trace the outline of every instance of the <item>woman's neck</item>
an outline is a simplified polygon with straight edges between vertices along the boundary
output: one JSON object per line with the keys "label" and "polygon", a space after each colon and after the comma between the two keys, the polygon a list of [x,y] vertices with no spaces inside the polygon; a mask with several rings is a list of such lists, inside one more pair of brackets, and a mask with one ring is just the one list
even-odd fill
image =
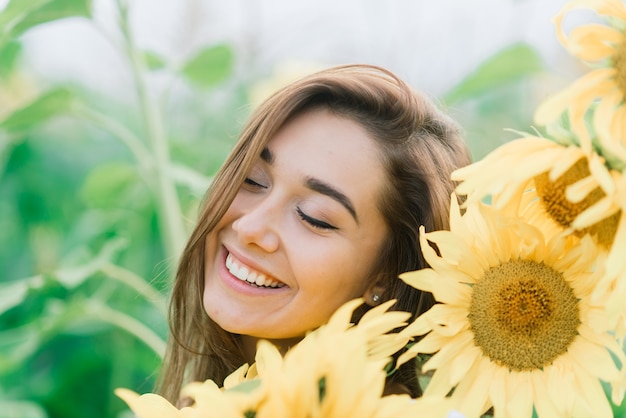
{"label": "woman's neck", "polygon": [[[259,340],[264,339],[262,338],[245,335],[241,335],[241,339],[243,351],[245,359],[248,364],[253,364],[255,361],[257,346]],[[290,348],[294,346],[302,340],[302,337],[296,337],[298,338],[282,339],[266,339],[271,343],[277,347],[283,356]]]}

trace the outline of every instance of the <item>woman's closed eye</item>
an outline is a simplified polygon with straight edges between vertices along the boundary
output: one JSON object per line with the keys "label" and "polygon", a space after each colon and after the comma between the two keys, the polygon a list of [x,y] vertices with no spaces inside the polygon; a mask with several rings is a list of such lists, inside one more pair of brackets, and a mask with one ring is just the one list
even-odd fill
{"label": "woman's closed eye", "polygon": [[312,217],[303,212],[298,206],[296,210],[301,219],[307,223],[314,228],[325,230],[337,230],[338,228],[328,223]]}
{"label": "woman's closed eye", "polygon": [[268,187],[256,181],[249,177],[246,177],[243,183],[250,187],[255,188],[261,188],[265,189]]}

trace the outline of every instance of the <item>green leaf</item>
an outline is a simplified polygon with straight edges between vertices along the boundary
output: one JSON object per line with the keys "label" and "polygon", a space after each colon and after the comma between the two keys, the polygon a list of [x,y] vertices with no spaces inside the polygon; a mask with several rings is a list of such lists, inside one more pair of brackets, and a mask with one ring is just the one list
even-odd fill
{"label": "green leaf", "polygon": [[16,64],[21,53],[22,49],[22,45],[18,41],[13,41],[4,45],[0,45],[0,77],[5,78],[14,72]]}
{"label": "green leaf", "polygon": [[0,26],[3,34],[9,32],[13,26],[47,3],[52,0],[32,0],[28,1],[20,0],[11,0],[0,13]]}
{"label": "green leaf", "polygon": [[202,50],[184,65],[182,72],[185,77],[191,82],[201,87],[206,88],[212,87],[220,83],[229,77],[233,70],[233,64],[234,58],[232,49],[225,44],[221,44]]}
{"label": "green leaf", "polygon": [[29,401],[0,400],[0,418],[9,417],[36,418],[47,418],[48,416],[43,407],[34,402]]}
{"label": "green leaf", "polygon": [[60,19],[71,17],[91,17],[92,11],[92,7],[91,0],[11,0],[5,9],[0,14],[0,26],[2,30],[0,38],[4,43],[19,36],[28,30],[38,25]]}
{"label": "green leaf", "polygon": [[86,280],[102,269],[104,265],[109,263],[121,250],[127,246],[127,242],[124,238],[118,237],[107,241],[101,249],[98,255],[84,263],[79,265],[57,269],[52,275],[55,278],[63,285],[68,288],[73,288],[81,284]]}
{"label": "green leaf", "polygon": [[49,338],[68,324],[84,317],[84,310],[75,303],[70,303],[57,299],[47,299],[44,311],[40,316],[22,326],[10,328],[5,331],[0,331],[0,375],[14,370],[34,355]]}
{"label": "green leaf", "polygon": [[42,287],[44,284],[44,277],[40,275],[32,277],[26,278],[15,281],[0,284],[0,292],[3,296],[0,299],[0,315],[12,308],[22,303],[22,302],[27,296],[29,289],[34,289]]}
{"label": "green leaf", "polygon": [[164,68],[167,66],[165,58],[158,54],[152,51],[144,51],[144,57],[147,67],[151,70],[159,70]]}
{"label": "green leaf", "polygon": [[10,132],[14,132],[26,130],[35,126],[61,113],[67,112],[70,108],[75,96],[69,90],[62,88],[58,88],[47,92],[40,96],[24,107],[15,111],[0,122],[0,128]]}
{"label": "green leaf", "polygon": [[170,174],[176,183],[188,187],[195,195],[200,196],[205,194],[212,181],[212,178],[205,176],[192,168],[181,164],[172,163],[170,166]]}
{"label": "green leaf", "polygon": [[7,283],[0,283],[0,315],[12,308],[21,304],[29,296],[29,291],[42,289],[46,291],[46,286],[51,283],[58,283],[69,289],[76,287],[102,269],[106,264],[110,263],[113,259],[121,250],[127,246],[127,241],[123,238],[118,237],[107,241],[103,246],[98,254],[94,256],[90,254],[90,258],[80,263],[65,267],[60,268],[53,272],[45,276],[41,275],[25,278]]}
{"label": "green leaf", "polygon": [[511,82],[517,81],[523,77],[538,73],[543,71],[545,67],[538,53],[529,45],[522,43],[517,43],[500,51],[484,62],[444,96],[444,102],[450,104],[471,98],[489,91]]}
{"label": "green leaf", "polygon": [[50,318],[41,318],[41,320],[35,322],[31,322],[23,326],[0,331],[0,372],[5,373],[15,368],[36,351],[39,347],[43,338],[42,327],[42,322]]}
{"label": "green leaf", "polygon": [[81,189],[81,197],[91,206],[103,208],[118,207],[120,201],[127,197],[127,193],[139,178],[136,167],[128,163],[122,162],[112,162],[96,166],[88,175]]}

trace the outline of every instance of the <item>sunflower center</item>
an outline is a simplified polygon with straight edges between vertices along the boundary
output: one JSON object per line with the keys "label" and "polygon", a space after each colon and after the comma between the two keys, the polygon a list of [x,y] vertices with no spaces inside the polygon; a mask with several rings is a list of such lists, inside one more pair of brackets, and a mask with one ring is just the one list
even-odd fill
{"label": "sunflower center", "polygon": [[613,65],[617,72],[616,77],[616,82],[620,89],[622,93],[623,98],[626,98],[626,29],[623,34],[623,37],[621,42],[614,57]]}
{"label": "sunflower center", "polygon": [[[552,182],[547,172],[534,177],[535,188],[540,201],[548,215],[555,221],[564,228],[569,228],[578,215],[596,203],[606,195],[600,187],[596,188],[581,201],[577,203],[570,202],[566,197],[565,191],[568,186],[590,175],[586,158],[581,158],[561,176]],[[588,234],[595,236],[599,244],[609,248],[613,242],[621,214],[621,211],[598,222],[584,229],[575,231],[576,235],[581,236]]]}
{"label": "sunflower center", "polygon": [[577,298],[561,273],[542,263],[526,260],[513,260],[492,268],[484,276],[473,288],[468,316],[475,343],[488,358],[502,366],[517,371],[540,369],[548,365],[565,352],[578,333],[577,329],[580,323]]}

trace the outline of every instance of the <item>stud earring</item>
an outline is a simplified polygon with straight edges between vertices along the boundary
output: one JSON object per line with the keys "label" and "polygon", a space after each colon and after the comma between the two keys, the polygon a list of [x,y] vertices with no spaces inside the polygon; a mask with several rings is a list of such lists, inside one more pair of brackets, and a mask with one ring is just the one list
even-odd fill
{"label": "stud earring", "polygon": [[377,294],[373,294],[372,296],[372,300],[375,304],[376,303],[380,300],[380,296]]}

